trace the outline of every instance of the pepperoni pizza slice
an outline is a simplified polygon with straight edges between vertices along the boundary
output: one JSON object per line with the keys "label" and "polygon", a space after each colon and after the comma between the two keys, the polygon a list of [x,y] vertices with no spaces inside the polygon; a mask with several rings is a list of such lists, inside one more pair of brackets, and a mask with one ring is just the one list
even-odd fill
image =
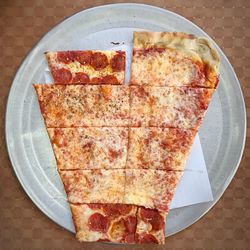
{"label": "pepperoni pizza slice", "polygon": [[132,67],[131,80],[131,84],[138,85],[165,86],[181,87],[182,86],[195,87],[216,88],[218,84],[220,59],[218,53],[207,38],[202,38],[192,35],[184,33],[173,32],[134,32],[134,43]]}
{"label": "pepperoni pizza slice", "polygon": [[137,206],[132,205],[118,204],[71,204],[70,207],[71,207],[72,215],[76,231],[76,238],[80,241],[107,241],[125,243],[135,243],[135,236],[137,220],[136,216],[137,214]]}
{"label": "pepperoni pizza slice", "polygon": [[125,170],[121,169],[106,170],[104,169],[97,169],[93,170],[69,170],[59,171],[66,192],[70,203],[123,203],[124,196],[125,182]]}
{"label": "pepperoni pizza slice", "polygon": [[183,171],[168,171],[148,169],[125,169],[125,192],[124,199],[123,203],[128,204],[133,204],[146,207],[147,208],[156,209],[162,211],[169,211],[169,206],[175,192],[177,186],[183,174]]}
{"label": "pepperoni pizza slice", "polygon": [[127,126],[129,123],[129,86],[99,85],[66,85],[44,84],[35,84],[34,86],[36,90],[42,114],[44,118],[47,128],[72,127],[99,126]]}
{"label": "pepperoni pizza slice", "polygon": [[121,51],[111,51],[90,50],[86,51],[67,51],[47,52],[45,53],[52,75],[54,79],[55,83],[64,84],[120,84],[124,83],[125,73],[125,52]]}
{"label": "pepperoni pizza slice", "polygon": [[129,137],[129,144],[126,168],[135,169],[148,169],[171,170],[177,170],[181,171],[184,170],[187,158],[191,149],[195,136],[197,132],[194,130],[186,130],[174,128],[150,127],[140,127],[136,128],[130,128]]}
{"label": "pepperoni pizza slice", "polygon": [[130,112],[131,124],[134,126],[152,126],[198,130],[209,104],[214,91],[213,89],[181,87],[163,87],[141,86],[130,86]]}
{"label": "pepperoni pizza slice", "polygon": [[47,128],[57,162],[57,166],[59,170],[82,169],[110,169],[125,168],[127,154],[128,134],[128,128],[122,127],[87,127],[83,128]]}
{"label": "pepperoni pizza slice", "polygon": [[147,243],[164,244],[165,242],[165,221],[167,214],[167,212],[163,212],[155,209],[151,209],[143,207],[138,207],[137,218],[136,234],[135,238],[137,243]]}

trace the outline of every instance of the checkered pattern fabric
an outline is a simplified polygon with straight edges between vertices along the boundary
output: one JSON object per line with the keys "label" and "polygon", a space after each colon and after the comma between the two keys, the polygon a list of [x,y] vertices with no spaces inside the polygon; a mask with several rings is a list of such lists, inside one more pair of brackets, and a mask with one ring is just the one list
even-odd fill
{"label": "checkered pattern fabric", "polygon": [[[0,1],[0,63],[1,67],[0,80],[0,161],[1,165],[0,184],[0,249],[128,249],[132,246],[117,246],[100,243],[80,243],[75,240],[73,235],[56,224],[44,215],[32,202],[27,196],[17,180],[8,157],[4,135],[4,118],[8,93],[16,71],[25,56],[46,32],[59,22],[77,12],[87,8],[113,2],[105,0],[81,1],[53,0],[27,0],[21,1],[17,0],[9,1]],[[250,242],[250,143],[250,125],[248,125],[247,141],[243,159],[235,177],[220,201],[203,218],[187,229],[175,235],[168,238],[165,246],[133,246],[134,249],[248,249]],[[205,30],[218,44],[222,48],[234,67],[243,88],[247,109],[248,121],[250,117],[250,1],[242,0],[203,0],[197,1],[193,0],[185,1],[180,0],[172,1],[152,1],[146,0],[136,2],[156,5],[175,12],[189,19]],[[112,1],[117,3],[122,1]]]}

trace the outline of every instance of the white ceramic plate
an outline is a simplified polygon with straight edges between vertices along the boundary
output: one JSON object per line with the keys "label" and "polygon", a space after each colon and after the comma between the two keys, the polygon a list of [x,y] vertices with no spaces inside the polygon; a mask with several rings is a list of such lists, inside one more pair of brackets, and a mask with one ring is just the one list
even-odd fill
{"label": "white ceramic plate", "polygon": [[[134,4],[113,4],[94,8],[83,11],[67,19],[48,32],[32,50],[23,62],[17,73],[13,82],[9,96],[6,115],[6,137],[9,154],[13,167],[20,182],[27,193],[36,205],[48,216],[57,223],[69,230],[74,231],[70,212],[64,191],[56,169],[56,165],[52,150],[40,112],[36,96],[32,84],[45,81],[44,72],[47,66],[43,53],[48,50],[69,49],[116,49],[122,46],[126,49],[132,41],[132,31],[140,29],[159,31],[181,31],[207,37],[209,36],[194,24],[182,17],[166,10],[146,5]],[[221,56],[221,76],[220,85],[213,98],[199,133],[201,140],[206,163],[214,197],[214,201],[171,210],[167,223],[167,235],[171,235],[187,227],[196,221],[203,215],[216,203],[231,181],[239,164],[244,146],[246,131],[246,115],[244,101],[239,83],[232,67],[226,57],[216,44],[214,44]],[[118,46],[112,45],[111,42],[125,42]]]}

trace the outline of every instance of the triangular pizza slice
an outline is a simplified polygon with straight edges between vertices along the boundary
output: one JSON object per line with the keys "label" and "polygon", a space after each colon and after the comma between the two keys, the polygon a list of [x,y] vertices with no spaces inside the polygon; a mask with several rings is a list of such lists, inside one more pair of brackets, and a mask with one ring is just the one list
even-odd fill
{"label": "triangular pizza slice", "polygon": [[123,84],[125,76],[125,51],[110,51],[90,50],[85,51],[65,51],[47,52],[45,53],[51,73],[54,79],[55,83],[64,84]]}
{"label": "triangular pizza slice", "polygon": [[219,68],[220,58],[218,53],[214,48],[210,41],[206,38],[197,37],[189,34],[178,32],[134,32],[134,41],[133,56],[131,78],[131,84],[135,85],[162,86],[182,87],[181,86],[195,87],[216,88],[219,80]]}

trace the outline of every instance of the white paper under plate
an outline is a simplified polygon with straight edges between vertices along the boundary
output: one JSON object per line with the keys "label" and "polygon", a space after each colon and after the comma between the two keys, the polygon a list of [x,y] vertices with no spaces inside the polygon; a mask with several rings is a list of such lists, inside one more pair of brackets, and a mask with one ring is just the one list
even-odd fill
{"label": "white paper under plate", "polygon": [[[171,12],[150,6],[134,4],[119,4],[90,9],[79,13],[66,20],[52,30],[36,45],[23,62],[13,82],[8,101],[6,117],[6,139],[11,162],[19,180],[27,193],[37,206],[48,216],[62,226],[73,232],[74,228],[72,222],[71,215],[62,184],[56,170],[56,165],[53,153],[39,108],[36,95],[31,84],[45,82],[44,72],[47,66],[43,53],[50,50],[83,49],[126,49],[131,58],[132,31],[140,29],[153,30],[180,31],[208,37],[201,29],[185,19]],[[173,234],[192,224],[211,208],[223,193],[233,177],[239,163],[244,145],[246,128],[246,117],[243,98],[238,81],[232,68],[222,51],[215,45],[221,55],[220,85],[213,98],[201,128],[199,134],[213,194],[214,200],[174,209],[170,211],[167,223],[167,235]],[[187,184],[190,180],[194,181],[204,177],[205,186],[209,188],[209,183],[205,173],[205,165],[202,157],[197,158],[197,161],[193,161],[192,157],[202,156],[198,140],[188,164],[192,163],[182,180],[178,188],[173,205],[196,203],[201,201],[201,194],[204,200],[212,199],[208,192],[205,199],[203,195],[206,193],[195,185]],[[120,46],[112,46],[111,42],[121,42]],[[183,197],[183,193],[193,197],[187,201],[187,196]],[[202,167],[203,173],[197,171]],[[182,197],[180,201],[178,197]]]}

